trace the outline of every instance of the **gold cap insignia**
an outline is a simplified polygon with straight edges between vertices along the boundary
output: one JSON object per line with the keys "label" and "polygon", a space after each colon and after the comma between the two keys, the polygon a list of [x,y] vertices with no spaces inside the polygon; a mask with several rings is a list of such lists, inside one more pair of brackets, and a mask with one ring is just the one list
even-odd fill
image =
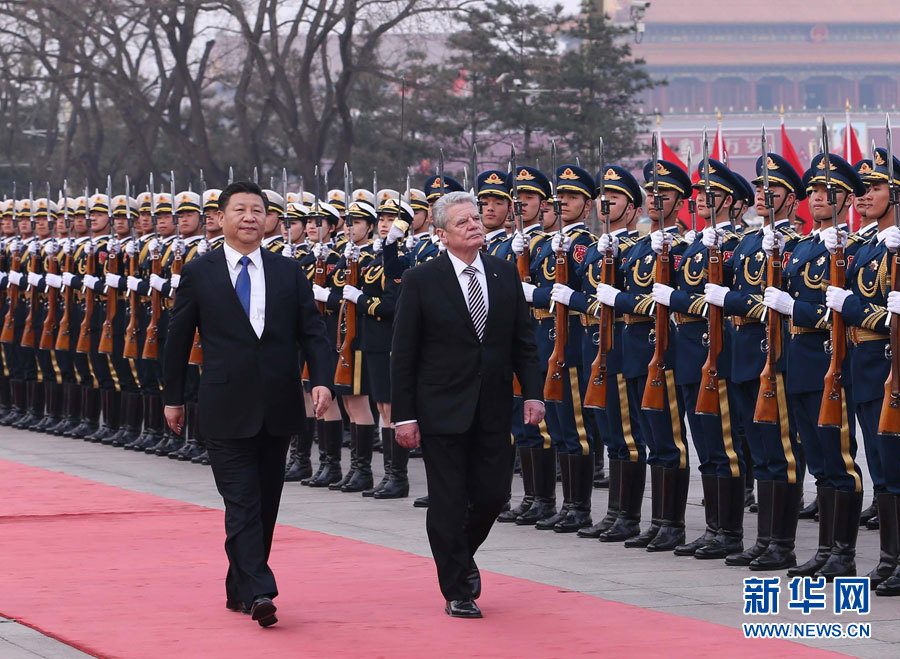
{"label": "gold cap insignia", "polygon": [[710,175],[716,173],[716,171],[712,165],[710,164],[708,167],[708,172]]}
{"label": "gold cap insignia", "polygon": [[[822,170],[826,169],[825,168],[825,160],[823,157],[819,162],[817,166],[817,169]],[[832,164],[830,161],[829,166],[829,171],[836,171],[836,167],[833,162]]]}
{"label": "gold cap insignia", "polygon": [[770,170],[778,170],[778,166],[771,157],[767,157],[766,167]]}
{"label": "gold cap insignia", "polygon": [[668,175],[672,172],[665,168],[661,162],[657,162],[657,173],[662,176]]}
{"label": "gold cap insignia", "polygon": [[434,189],[440,189],[442,186],[441,178],[437,177],[431,186]]}
{"label": "gold cap insignia", "polygon": [[876,150],[874,158],[874,163],[877,165],[884,165],[887,163],[881,154],[881,152]]}
{"label": "gold cap insignia", "polygon": [[615,172],[612,168],[609,168],[604,175],[604,180],[610,180],[614,181],[621,180],[622,177]]}
{"label": "gold cap insignia", "polygon": [[567,167],[559,177],[560,179],[565,180],[578,180],[579,177],[569,168]]}
{"label": "gold cap insignia", "polygon": [[525,169],[520,169],[520,170],[516,178],[517,181],[530,181],[536,179],[533,175]]}
{"label": "gold cap insignia", "polygon": [[38,204],[38,207],[42,209],[48,208],[46,202],[42,201]]}
{"label": "gold cap insignia", "polygon": [[493,172],[486,180],[485,178],[484,184],[488,185],[504,185],[505,181],[498,176],[496,172]]}
{"label": "gold cap insignia", "polygon": [[868,162],[863,162],[860,166],[858,172],[860,174],[869,174],[873,171],[871,167]]}

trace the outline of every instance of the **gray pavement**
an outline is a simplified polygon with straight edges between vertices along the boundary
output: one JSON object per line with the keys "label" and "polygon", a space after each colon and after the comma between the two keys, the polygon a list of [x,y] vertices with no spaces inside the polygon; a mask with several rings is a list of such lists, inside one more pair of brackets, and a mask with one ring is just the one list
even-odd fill
{"label": "gray pavement", "polygon": [[[900,599],[872,597],[872,614],[863,617],[816,612],[808,616],[787,609],[786,583],[783,578],[781,613],[776,619],[743,616],[742,579],[749,576],[779,576],[727,567],[723,563],[657,554],[529,528],[498,524],[477,556],[480,568],[638,606],[735,627],[747,622],[870,622],[872,638],[867,640],[841,639],[805,641],[810,645],[862,657],[900,657]],[[0,432],[0,458],[59,471],[119,487],[221,509],[209,468],[83,442],[2,428]],[[279,523],[332,534],[430,557],[424,526],[425,510],[412,508],[412,498],[425,493],[424,470],[420,460],[410,460],[411,494],[409,500],[377,501],[353,495],[303,487],[296,483],[286,483]],[[66,658],[85,655],[12,622],[0,621],[0,658],[37,656]],[[701,534],[704,524],[699,477],[695,470],[686,518],[688,540]],[[857,562],[860,575],[865,575],[878,560],[878,532],[861,529]],[[796,552],[801,563],[813,554],[817,541],[817,524],[809,521],[799,522]],[[607,490],[594,490],[594,512],[602,516],[606,506]],[[756,515],[748,513],[744,519],[748,542],[755,538]],[[521,480],[515,478],[514,501],[521,495]],[[374,459],[376,476],[381,476],[380,453]],[[649,520],[649,485],[643,515]],[[814,487],[807,481],[806,500],[812,499]],[[865,506],[872,499],[867,492]]]}

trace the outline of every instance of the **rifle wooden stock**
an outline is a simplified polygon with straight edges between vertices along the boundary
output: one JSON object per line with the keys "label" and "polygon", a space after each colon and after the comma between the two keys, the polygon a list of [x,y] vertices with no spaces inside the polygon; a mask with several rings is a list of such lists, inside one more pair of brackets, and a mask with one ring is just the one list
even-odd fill
{"label": "rifle wooden stock", "polygon": [[[522,254],[516,257],[516,265],[521,282],[530,282],[530,257],[528,245],[526,245]],[[521,385],[516,375],[513,375],[513,396],[522,396]]]}
{"label": "rifle wooden stock", "polygon": [[[40,304],[39,291],[36,286],[31,286],[29,290],[28,305],[28,312],[26,317],[24,330],[20,342],[20,346],[34,348],[36,344],[35,330],[34,326],[35,322],[35,311]],[[38,273],[40,265],[40,257],[38,253],[32,253],[29,259],[29,264],[28,271]]]}
{"label": "rifle wooden stock", "polygon": [[[772,309],[768,309],[766,324],[766,361],[760,376],[760,385],[754,415],[754,421],[758,423],[769,423],[774,424],[779,422],[778,401],[777,361],[781,353],[782,329],[782,315]],[[782,280],[781,261],[780,250],[775,249],[768,260],[767,269],[767,287],[773,286],[780,289]],[[787,424],[787,418],[781,421]]]}
{"label": "rifle wooden stock", "polygon": [[[565,360],[565,351],[568,339],[568,307],[555,302],[555,312],[554,324],[555,334],[553,351],[548,361],[548,369],[544,389],[544,400],[559,402],[563,401],[563,387],[562,372],[566,365]],[[568,280],[567,253],[560,251],[556,257],[555,283],[567,284]]]}
{"label": "rifle wooden stock", "polygon": [[[648,365],[648,374],[642,398],[642,409],[649,410],[664,411],[668,408],[665,387],[665,354],[668,343],[669,321],[669,310],[666,306],[657,304],[655,311],[655,344],[653,357]],[[664,243],[662,251],[657,257],[655,267],[655,282],[668,285],[670,271],[669,267],[670,259],[668,245]]]}
{"label": "rifle wooden stock", "polygon": [[[598,347],[597,354],[592,363],[590,377],[583,403],[585,407],[606,409],[606,401],[608,381],[608,374],[607,357],[613,346],[613,337],[615,318],[615,310],[611,306],[600,304],[600,320],[598,334]],[[610,250],[604,256],[601,266],[601,282],[610,285],[615,285],[615,258]]]}
{"label": "rifle wooden stock", "polygon": [[[138,358],[140,354],[139,345],[139,327],[140,305],[137,291],[129,291],[128,295],[129,303],[130,318],[125,333],[123,353],[123,357],[127,359],[134,359]],[[129,258],[128,269],[129,276],[136,276],[138,255]]]}
{"label": "rifle wooden stock", "polygon": [[[313,283],[320,286],[325,286],[327,274],[327,265],[324,259],[317,259],[315,265]],[[317,302],[318,309],[324,317],[325,312],[325,302]]]}
{"label": "rifle wooden stock", "polygon": [[[48,300],[47,313],[42,328],[41,338],[39,344],[39,348],[43,350],[49,350],[54,348],[56,341],[56,336],[58,321],[59,289],[52,287],[48,287]],[[48,274],[59,275],[59,258],[55,255],[50,258],[48,265]]]}
{"label": "rifle wooden stock", "polygon": [[[882,405],[878,429],[879,433],[891,435],[900,435],[900,340],[898,340],[898,329],[900,329],[900,319],[897,314],[892,314],[890,330],[891,369],[885,384],[885,392]],[[893,255],[893,266],[891,287],[892,291],[900,291],[900,253]]]}
{"label": "rifle wooden stock", "polygon": [[[84,303],[85,301],[84,316],[80,328],[79,335],[76,347],[76,352],[88,354],[91,348],[91,321],[94,308],[95,294],[92,288],[88,288],[85,292]],[[96,260],[95,247],[91,246],[86,261],[86,274],[94,276]]]}
{"label": "rifle wooden stock", "polygon": [[199,333],[199,330],[195,330],[195,335],[191,350],[189,357],[189,364],[196,365],[202,365],[203,361],[203,355],[202,346]]}
{"label": "rifle wooden stock", "polygon": [[[74,304],[74,293],[70,287],[66,286],[62,292],[63,302],[63,313],[59,323],[59,327],[56,339],[55,349],[61,351],[69,351],[71,347],[71,310]],[[65,272],[71,273],[73,269],[73,258],[71,254],[66,254],[65,258],[64,269]]]}
{"label": "rifle wooden stock", "polygon": [[[151,289],[151,312],[146,332],[146,336],[142,354],[142,358],[146,360],[157,359],[159,354],[158,349],[158,326],[161,310],[160,292],[155,289]],[[159,275],[161,272],[161,260],[160,255],[151,257],[151,273]]]}
{"label": "rifle wooden stock", "polygon": [[[723,347],[723,308],[713,305],[708,305],[708,355],[701,371],[701,384],[695,409],[695,413],[719,416],[721,412],[719,402],[719,381],[717,367],[717,361]],[[721,285],[723,278],[723,270],[721,253],[717,246],[708,249],[708,283]]]}
{"label": "rifle wooden stock", "polygon": [[[356,315],[356,304],[346,300],[342,302],[338,324],[337,344],[339,353],[334,379],[335,384],[351,387],[353,385],[354,377],[355,363],[352,346],[357,334]],[[348,262],[345,280],[347,284],[355,287],[358,282],[358,262],[354,260]],[[343,338],[340,336],[344,328]]]}
{"label": "rifle wooden stock", "polygon": [[[107,306],[105,318],[102,327],[101,336],[98,348],[98,352],[102,354],[112,354],[113,350],[113,327],[115,315],[117,311],[117,289],[108,286],[106,297]],[[118,274],[118,260],[116,255],[111,250],[108,254],[106,264],[107,272],[111,274]]]}
{"label": "rifle wooden stock", "polygon": [[[0,332],[0,342],[5,343],[14,343],[14,324],[15,314],[19,299],[19,287],[11,282],[8,285],[9,307],[5,318],[2,332]],[[9,272],[18,271],[20,266],[20,256],[16,251],[13,255]]]}
{"label": "rifle wooden stock", "polygon": [[[840,313],[832,311],[831,343],[831,357],[829,367],[824,380],[824,388],[818,421],[818,425],[825,427],[841,427],[843,420],[843,404],[842,368],[846,353],[846,343],[845,324]],[[843,248],[839,247],[831,257],[830,269],[831,285],[844,288],[846,281],[846,261]]]}

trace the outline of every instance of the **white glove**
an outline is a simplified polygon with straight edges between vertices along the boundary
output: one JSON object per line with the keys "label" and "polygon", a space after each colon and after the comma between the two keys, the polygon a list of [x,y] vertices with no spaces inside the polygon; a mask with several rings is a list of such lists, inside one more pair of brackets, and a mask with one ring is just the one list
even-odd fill
{"label": "white glove", "polygon": [[775,311],[788,316],[792,315],[794,305],[794,301],[788,293],[775,287],[771,286],[766,288],[763,298],[763,302],[765,306]]}
{"label": "white glove", "polygon": [[22,273],[17,271],[10,271],[9,275],[10,283],[14,285],[19,286],[23,278]]}
{"label": "white glove", "polygon": [[715,284],[706,283],[704,290],[706,303],[718,307],[723,307],[726,294],[731,291],[729,288]]}
{"label": "white glove", "polygon": [[361,290],[353,286],[345,285],[343,288],[343,299],[355,304],[356,304],[358,300],[363,294]]}
{"label": "white glove", "polygon": [[893,225],[884,231],[886,231],[884,241],[885,245],[889,251],[896,252],[900,244],[900,229]]}
{"label": "white glove", "polygon": [[384,242],[388,245],[395,243],[398,240],[403,237],[407,230],[405,221],[402,226],[398,226],[397,220],[392,225]]}
{"label": "white glove", "polygon": [[149,279],[149,283],[151,287],[161,293],[163,287],[166,283],[166,279],[156,274],[151,274]]}
{"label": "white glove", "polygon": [[344,256],[345,260],[349,261],[358,260],[360,256],[360,249],[357,245],[353,243],[348,241],[344,249]]}
{"label": "white glove", "polygon": [[533,301],[533,294],[536,286],[526,282],[521,282],[523,294],[527,302],[532,303]]}
{"label": "white glove", "polygon": [[834,254],[838,247],[844,248],[848,245],[847,234],[842,230],[837,230],[832,226],[821,231],[820,236],[824,245],[829,252]]}
{"label": "white glove", "polygon": [[39,253],[40,249],[40,245],[39,241],[35,239],[30,241],[28,246],[28,250],[27,250],[29,254],[35,254]]}
{"label": "white glove", "polygon": [[47,273],[45,276],[45,280],[48,286],[57,289],[61,288],[62,284],[62,278],[59,274]]}
{"label": "white glove", "polygon": [[615,303],[616,298],[621,291],[614,287],[604,283],[602,283],[597,286],[596,294],[598,299],[602,304],[613,307]]}
{"label": "white glove", "polygon": [[176,237],[172,242],[172,253],[178,253],[184,256],[185,250],[185,244],[184,240],[180,237]]}
{"label": "white glove", "polygon": [[57,255],[59,251],[59,243],[55,240],[49,240],[45,247],[45,253],[51,258]]}
{"label": "white glove", "polygon": [[109,288],[118,289],[120,282],[122,276],[110,273],[106,273],[105,282]]}
{"label": "white glove", "polygon": [[[74,278],[74,273],[65,272],[61,275],[63,286],[70,287]],[[12,277],[11,280],[12,282]]]}
{"label": "white glove", "polygon": [[675,289],[667,285],[659,283],[655,283],[652,290],[652,299],[658,304],[665,306],[670,306],[670,301]]}
{"label": "white glove", "polygon": [[372,246],[374,253],[377,254],[381,253],[383,250],[384,243],[380,237],[375,237],[373,241]]}
{"label": "white glove", "polygon": [[139,284],[141,283],[141,279],[133,276],[128,276],[126,281],[126,285],[128,290],[133,292],[137,292]]}
{"label": "white glove", "polygon": [[839,313],[840,313],[847,298],[852,294],[851,291],[835,286],[829,286],[826,291],[825,301],[827,307]]}
{"label": "white glove", "polygon": [[128,257],[133,257],[139,254],[139,248],[137,242],[133,240],[129,241],[125,248],[125,252]]}
{"label": "white glove", "polygon": [[651,249],[658,254],[662,252],[664,244],[671,246],[674,240],[674,234],[658,230],[651,233]]}
{"label": "white glove", "polygon": [[702,243],[706,248],[719,247],[722,245],[725,234],[725,230],[709,226],[702,231]]}
{"label": "white glove", "polygon": [[328,255],[328,248],[325,244],[321,243],[317,243],[312,247],[312,252],[316,260],[326,260]]}
{"label": "white glove", "polygon": [[115,238],[108,241],[107,244],[107,252],[113,255],[118,255],[121,250],[121,245],[119,241]]}
{"label": "white glove", "polygon": [[763,231],[762,247],[767,256],[771,257],[776,247],[780,253],[782,252],[786,243],[784,235],[779,232],[773,232],[770,228],[766,227]]}
{"label": "white glove", "polygon": [[21,253],[22,249],[22,242],[17,236],[11,240],[10,247],[11,252],[17,253]]}
{"label": "white glove", "polygon": [[511,241],[511,250],[517,257],[523,254],[525,249],[526,243],[525,239],[521,232],[515,232]]}
{"label": "white glove", "polygon": [[604,234],[598,239],[597,248],[602,255],[606,255],[607,252],[611,247],[614,258],[618,254],[619,248],[618,240],[614,239],[610,234]]}
{"label": "white glove", "polygon": [[887,302],[887,309],[890,313],[895,314],[900,314],[900,292],[892,291],[888,293]]}
{"label": "white glove", "polygon": [[27,279],[27,283],[31,286],[36,287],[40,285],[41,280],[41,276],[36,273],[32,272],[28,272]]}
{"label": "white glove", "polygon": [[566,285],[555,283],[552,288],[551,295],[551,300],[565,306],[569,306],[570,299],[575,291]]}
{"label": "white glove", "polygon": [[68,238],[63,241],[62,248],[63,252],[67,255],[71,255],[74,250],[74,239]]}
{"label": "white glove", "polygon": [[180,279],[181,275],[179,274],[172,274],[170,282],[170,285],[172,289],[177,289],[180,283]]}
{"label": "white glove", "polygon": [[98,277],[91,275],[85,274],[82,279],[83,284],[86,289],[93,289],[100,280]]}
{"label": "white glove", "polygon": [[294,258],[295,246],[291,243],[285,243],[281,251],[282,255],[288,258]]}
{"label": "white glove", "polygon": [[689,230],[683,237],[687,244],[693,244],[699,235],[697,231],[693,230]]}
{"label": "white glove", "polygon": [[148,251],[153,253],[157,253],[159,251],[160,243],[156,238],[152,238],[148,245]]}
{"label": "white glove", "polygon": [[413,251],[418,241],[414,236],[410,235],[405,242],[405,246],[407,251]]}
{"label": "white glove", "polygon": [[83,253],[86,255],[92,255],[96,250],[96,245],[93,239],[87,239],[83,244]]}
{"label": "white glove", "polygon": [[198,243],[197,250],[197,256],[202,255],[208,253],[210,248],[209,242],[205,239],[201,239]]}
{"label": "white glove", "polygon": [[315,284],[311,287],[313,288],[314,297],[317,302],[326,303],[330,295],[330,291],[328,288]]}
{"label": "white glove", "polygon": [[441,243],[441,241],[438,235],[434,233],[431,237],[431,243],[437,245]]}
{"label": "white glove", "polygon": [[554,253],[559,253],[560,251],[567,253],[570,249],[572,245],[572,240],[567,234],[556,232],[551,241],[551,247]]}

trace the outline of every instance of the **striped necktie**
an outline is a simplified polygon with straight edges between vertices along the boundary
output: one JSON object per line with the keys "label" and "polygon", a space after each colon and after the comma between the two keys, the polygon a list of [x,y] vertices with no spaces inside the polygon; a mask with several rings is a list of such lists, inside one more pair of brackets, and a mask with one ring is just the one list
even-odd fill
{"label": "striped necktie", "polygon": [[467,266],[462,272],[469,277],[468,284],[468,308],[479,340],[482,341],[486,322],[486,310],[482,288],[476,277],[476,269],[472,266]]}

